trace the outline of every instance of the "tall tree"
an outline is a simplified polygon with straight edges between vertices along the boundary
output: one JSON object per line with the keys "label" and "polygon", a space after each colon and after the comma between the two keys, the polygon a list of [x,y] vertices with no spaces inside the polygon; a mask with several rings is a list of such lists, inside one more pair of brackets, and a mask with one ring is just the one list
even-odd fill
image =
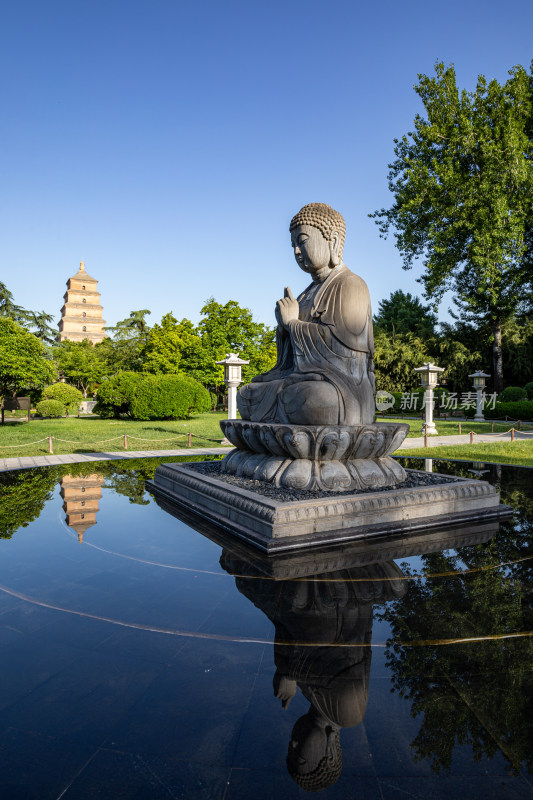
{"label": "tall tree", "polygon": [[427,118],[417,115],[414,121],[415,130],[395,142],[395,160],[390,166],[388,181],[394,200],[393,205],[372,214],[385,238],[393,228],[397,246],[403,256],[405,269],[411,268],[416,259],[423,258],[424,271],[420,280],[424,286],[426,297],[436,304],[447,290],[453,290],[461,310],[476,320],[487,320],[492,332],[495,387],[498,391],[503,387],[502,324],[531,298],[532,277],[524,262],[526,226],[533,217],[533,142],[527,134],[532,115],[530,77],[520,65],[511,70],[509,80],[503,85],[479,76],[475,92],[459,91],[453,66],[436,63],[436,77],[420,75],[415,90],[424,104]]}
{"label": "tall tree", "polygon": [[92,384],[99,382],[104,376],[106,372],[106,366],[100,355],[100,351],[89,340],[85,339],[80,342],[67,340],[62,341],[53,351],[55,361],[68,382],[76,386],[83,392],[83,396],[87,397],[88,391]]}
{"label": "tall tree", "polygon": [[[197,329],[205,348],[210,354],[212,362],[220,360],[229,352],[235,352],[245,359],[250,360],[250,364],[243,368],[242,373],[244,382],[248,382],[257,374],[268,370],[274,365],[276,358],[274,339],[275,332],[263,324],[254,321],[250,310],[242,307],[235,301],[231,300],[222,305],[211,296],[201,310],[203,317]],[[210,383],[218,388],[223,385],[223,369],[214,365]]]}
{"label": "tall tree", "polygon": [[54,316],[46,313],[44,310],[39,312],[28,312],[27,316],[27,320],[35,336],[45,343],[45,344],[52,345],[56,343],[58,335],[58,329],[49,324],[54,321]]}
{"label": "tall tree", "polygon": [[14,302],[12,293],[9,291],[4,283],[0,282],[0,316],[12,319],[20,324],[24,324],[27,320],[30,313],[20,306],[16,305]]}
{"label": "tall tree", "polygon": [[106,328],[106,330],[116,331],[117,330],[123,330],[132,332],[144,338],[149,330],[149,327],[145,317],[151,314],[151,311],[147,309],[142,309],[135,311],[131,311],[129,317],[124,320],[119,321],[114,328]]}
{"label": "tall tree", "polygon": [[47,356],[46,350],[42,342],[16,322],[8,317],[0,317],[0,397],[7,395],[15,395],[18,391],[41,387],[53,381],[56,377],[55,365]]}
{"label": "tall tree", "polygon": [[390,298],[379,302],[377,315],[374,316],[374,325],[382,331],[392,334],[411,334],[420,338],[426,338],[434,336],[437,323],[437,317],[430,307],[422,304],[419,298],[401,290],[397,290],[391,293]]}
{"label": "tall tree", "polygon": [[131,311],[129,317],[116,323],[116,325],[104,328],[109,336],[96,346],[99,356],[106,362],[110,375],[119,371],[140,371],[143,367],[143,353],[150,331],[145,317],[151,313],[147,308],[135,311]]}

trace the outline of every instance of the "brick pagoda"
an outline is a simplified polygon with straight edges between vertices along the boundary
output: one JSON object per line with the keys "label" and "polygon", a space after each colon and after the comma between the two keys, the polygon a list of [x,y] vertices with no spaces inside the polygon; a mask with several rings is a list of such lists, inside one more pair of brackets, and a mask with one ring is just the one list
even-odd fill
{"label": "brick pagoda", "polygon": [[100,294],[97,290],[97,280],[88,275],[85,269],[84,261],[81,261],[79,271],[67,281],[67,291],[64,296],[64,304],[61,310],[61,320],[59,324],[59,342],[64,340],[81,341],[86,338],[94,344],[102,341],[106,336],[104,329],[105,321],[102,317],[103,308],[100,304]]}

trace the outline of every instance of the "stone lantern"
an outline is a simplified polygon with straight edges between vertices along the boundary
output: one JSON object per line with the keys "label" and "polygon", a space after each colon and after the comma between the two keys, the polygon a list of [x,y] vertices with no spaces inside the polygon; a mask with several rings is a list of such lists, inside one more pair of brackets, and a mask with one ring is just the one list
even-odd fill
{"label": "stone lantern", "polygon": [[433,390],[438,384],[439,373],[444,372],[444,368],[439,367],[432,363],[428,362],[422,366],[413,370],[420,375],[421,386],[425,388],[425,420],[423,428],[425,434],[430,435],[435,435],[438,433],[433,418]]}
{"label": "stone lantern", "polygon": [[249,361],[243,360],[233,353],[228,353],[226,358],[215,363],[224,365],[224,381],[228,389],[228,419],[237,419],[237,406],[236,402],[237,388],[242,382],[241,371],[242,366],[249,364]]}
{"label": "stone lantern", "polygon": [[476,421],[484,421],[483,406],[483,395],[486,383],[486,378],[490,377],[490,375],[485,373],[481,370],[476,371],[468,376],[473,379],[473,386],[476,391],[476,413],[474,419]]}

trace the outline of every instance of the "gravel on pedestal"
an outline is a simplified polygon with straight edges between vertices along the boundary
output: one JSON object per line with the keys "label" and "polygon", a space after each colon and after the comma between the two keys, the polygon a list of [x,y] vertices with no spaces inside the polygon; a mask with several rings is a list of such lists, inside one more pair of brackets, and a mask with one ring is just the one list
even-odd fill
{"label": "gravel on pedestal", "polygon": [[314,491],[283,488],[278,488],[268,483],[243,477],[221,473],[221,462],[199,462],[184,464],[186,468],[223,482],[280,502],[290,502],[313,499],[388,491],[399,488],[405,489],[453,483],[458,479],[442,475],[409,470],[405,481],[392,487],[372,487],[362,490],[336,491]]}

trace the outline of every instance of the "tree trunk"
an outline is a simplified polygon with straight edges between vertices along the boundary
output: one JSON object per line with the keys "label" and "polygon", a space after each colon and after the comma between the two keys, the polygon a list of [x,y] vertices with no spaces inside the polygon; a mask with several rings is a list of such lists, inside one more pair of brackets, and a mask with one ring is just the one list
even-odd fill
{"label": "tree trunk", "polygon": [[494,383],[494,389],[498,394],[504,389],[503,381],[503,369],[502,346],[501,347],[502,339],[501,322],[492,322],[493,344],[493,361]]}

